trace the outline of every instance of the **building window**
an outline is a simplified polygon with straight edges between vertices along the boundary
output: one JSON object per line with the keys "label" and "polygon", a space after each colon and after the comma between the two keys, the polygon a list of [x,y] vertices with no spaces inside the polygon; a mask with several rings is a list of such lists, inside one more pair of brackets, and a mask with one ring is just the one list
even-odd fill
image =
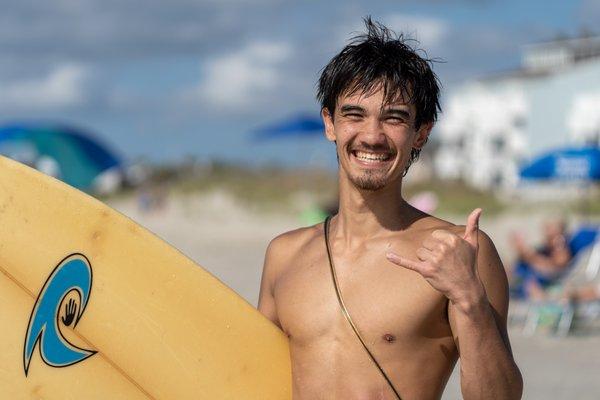
{"label": "building window", "polygon": [[497,136],[492,139],[491,145],[492,143],[492,148],[494,152],[501,152],[504,150],[506,142],[503,136]]}

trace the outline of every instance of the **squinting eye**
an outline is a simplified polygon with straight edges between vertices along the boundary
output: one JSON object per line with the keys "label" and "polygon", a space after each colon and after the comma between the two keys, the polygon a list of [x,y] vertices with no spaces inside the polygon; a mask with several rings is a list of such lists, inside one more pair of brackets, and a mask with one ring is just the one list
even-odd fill
{"label": "squinting eye", "polygon": [[404,120],[400,118],[394,117],[390,117],[386,119],[388,120],[387,121],[394,123],[399,123],[404,122]]}
{"label": "squinting eye", "polygon": [[347,114],[344,116],[355,119],[363,117],[362,116],[361,114],[351,113],[352,114]]}

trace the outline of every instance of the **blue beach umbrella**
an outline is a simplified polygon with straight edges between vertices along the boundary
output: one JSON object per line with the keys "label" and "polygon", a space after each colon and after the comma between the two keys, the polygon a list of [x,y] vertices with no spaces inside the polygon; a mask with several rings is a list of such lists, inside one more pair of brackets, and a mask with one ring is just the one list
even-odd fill
{"label": "blue beach umbrella", "polygon": [[596,147],[584,147],[582,148],[571,148],[557,149],[549,152],[542,155],[520,169],[520,177],[525,180],[567,181],[600,181],[600,148]]}
{"label": "blue beach umbrella", "polygon": [[306,137],[323,135],[324,125],[321,119],[308,114],[299,114],[284,120],[253,130],[253,136],[259,140],[266,140],[291,137]]}
{"label": "blue beach umbrella", "polygon": [[[317,137],[322,137],[325,128],[321,118],[317,115],[307,114],[297,114],[286,119],[255,129],[252,133],[252,137],[259,142],[264,142],[279,139],[291,139]],[[307,208],[301,213],[300,218],[304,224],[311,225],[323,221],[328,214],[321,207],[315,204]]]}
{"label": "blue beach umbrella", "polygon": [[67,126],[51,124],[37,124],[25,123],[23,124],[13,124],[0,127],[0,154],[37,167],[44,163],[46,165],[51,164],[57,178],[77,188],[88,191],[93,190],[95,178],[104,171],[114,168],[121,168],[121,162],[117,156],[96,139],[87,133]]}

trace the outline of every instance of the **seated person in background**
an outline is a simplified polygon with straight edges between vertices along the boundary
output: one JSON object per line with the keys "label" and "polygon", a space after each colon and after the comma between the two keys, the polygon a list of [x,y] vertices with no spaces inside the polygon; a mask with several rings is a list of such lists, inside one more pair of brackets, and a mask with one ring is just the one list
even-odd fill
{"label": "seated person in background", "polygon": [[521,234],[516,233],[512,235],[512,244],[517,254],[517,261],[513,269],[509,274],[511,285],[511,294],[519,298],[544,299],[544,289],[553,284],[560,278],[567,268],[573,257],[572,253],[569,247],[566,231],[566,223],[562,220],[553,220],[545,222],[543,227],[544,241],[541,247],[535,248],[527,245]]}

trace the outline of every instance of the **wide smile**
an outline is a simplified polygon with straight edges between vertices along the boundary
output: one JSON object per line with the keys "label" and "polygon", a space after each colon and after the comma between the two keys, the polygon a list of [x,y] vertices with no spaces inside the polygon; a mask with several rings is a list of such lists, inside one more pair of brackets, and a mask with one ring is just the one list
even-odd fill
{"label": "wide smile", "polygon": [[353,161],[362,166],[372,168],[379,168],[388,164],[394,160],[394,154],[390,152],[373,151],[353,150],[349,152]]}

